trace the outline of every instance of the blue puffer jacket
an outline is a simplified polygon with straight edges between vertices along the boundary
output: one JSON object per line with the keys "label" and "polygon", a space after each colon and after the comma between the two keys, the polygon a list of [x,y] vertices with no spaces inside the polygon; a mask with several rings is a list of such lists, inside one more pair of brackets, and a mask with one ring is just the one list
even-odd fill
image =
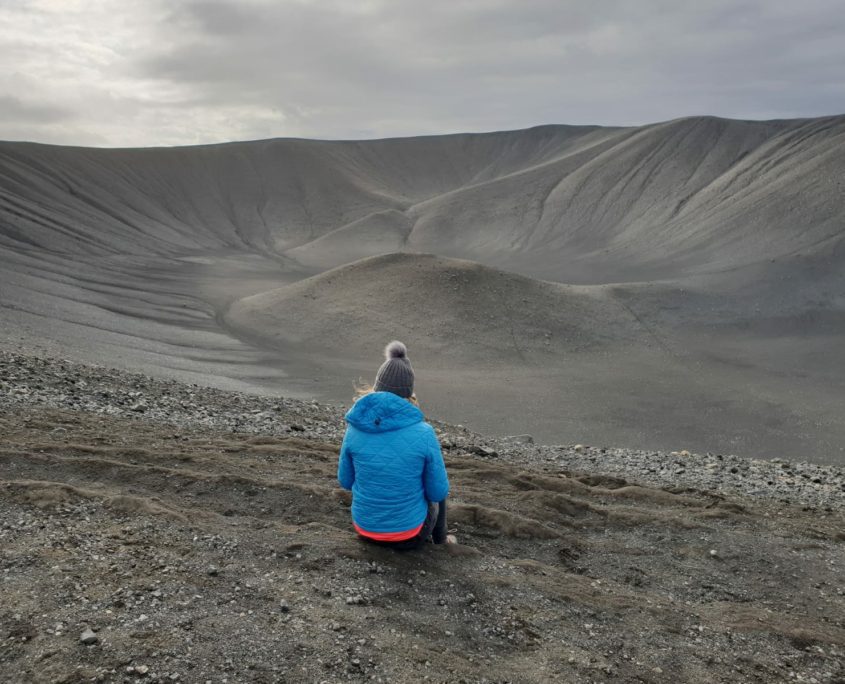
{"label": "blue puffer jacket", "polygon": [[374,392],[359,399],[346,415],[348,426],[341,448],[337,479],[345,489],[351,489],[353,494],[352,517],[358,527],[369,532],[384,533],[410,530],[422,524],[426,518],[429,502],[439,502],[447,497],[449,490],[448,478],[438,440],[432,427],[426,422],[420,409],[401,397],[389,392]]}

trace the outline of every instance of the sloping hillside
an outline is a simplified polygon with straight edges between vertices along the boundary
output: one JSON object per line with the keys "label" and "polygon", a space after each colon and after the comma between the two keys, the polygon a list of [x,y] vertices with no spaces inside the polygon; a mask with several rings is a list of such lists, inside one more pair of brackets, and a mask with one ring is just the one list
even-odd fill
{"label": "sloping hillside", "polygon": [[223,318],[240,336],[256,338],[281,346],[294,346],[356,358],[381,348],[381,341],[392,335],[415,341],[413,346],[429,354],[478,367],[493,364],[519,362],[531,364],[530,357],[540,355],[538,362],[547,363],[586,348],[599,349],[649,341],[646,333],[625,310],[600,289],[543,282],[483,266],[475,262],[445,258],[424,254],[400,253],[368,258],[280,288],[236,301]]}
{"label": "sloping hillside", "polygon": [[488,180],[553,158],[583,139],[612,135],[602,129],[560,126],[505,133],[375,141],[349,142],[274,140],[180,148],[122,150],[67,148],[23,143],[0,143],[0,207],[3,229],[0,238],[7,247],[37,246],[74,253],[174,255],[190,249],[226,248],[276,253],[307,242],[371,214],[392,209],[403,210],[420,201],[477,182]]}
{"label": "sloping hillside", "polygon": [[513,175],[428,200],[411,209],[416,225],[409,242],[413,248],[482,261],[556,281],[593,283],[674,278],[744,266],[768,259],[789,257],[830,240],[841,240],[845,165],[845,117],[805,122],[753,123],[704,118],[670,122],[617,135],[612,145],[597,145]]}
{"label": "sloping hillside", "polygon": [[0,354],[0,404],[0,681],[16,684],[50,682],[342,682],[605,682],[664,684],[675,682],[839,682],[845,674],[845,603],[840,580],[845,551],[841,469],[693,455],[646,454],[580,447],[548,447],[490,439],[455,426],[438,425],[451,483],[449,524],[461,543],[402,554],[358,541],[350,525],[349,494],[336,486],[337,453],[343,426],[340,412],[316,404],[217,392],[96,368]]}
{"label": "sloping hillside", "polygon": [[[307,263],[323,267],[319,244],[306,252],[302,247],[331,233],[335,253],[347,246],[355,258],[394,250],[406,242],[410,249],[468,258],[564,282],[647,280],[744,265],[761,259],[786,256],[841,235],[844,118],[767,122],[744,122],[702,117],[628,129],[552,126],[515,132],[358,142],[276,140],[174,149],[101,150],[14,143],[0,144],[0,243],[13,250],[37,247],[69,253],[113,255],[178,255],[191,250],[223,249],[281,255],[291,249]],[[359,228],[390,216],[391,225],[401,225],[399,241],[394,231],[368,236],[366,248],[357,244]]]}
{"label": "sloping hillside", "polygon": [[[130,368],[216,386],[344,400],[354,379],[369,377],[379,348],[390,338],[406,336],[434,412],[490,430],[511,429],[527,408],[530,428],[548,440],[581,440],[767,455],[809,451],[824,461],[845,459],[845,428],[840,417],[845,385],[845,116],[757,123],[698,117],[633,128],[546,126],[520,131],[369,141],[274,140],[167,149],[105,150],[0,142],[0,345]],[[433,253],[440,261],[422,261],[419,252]]]}

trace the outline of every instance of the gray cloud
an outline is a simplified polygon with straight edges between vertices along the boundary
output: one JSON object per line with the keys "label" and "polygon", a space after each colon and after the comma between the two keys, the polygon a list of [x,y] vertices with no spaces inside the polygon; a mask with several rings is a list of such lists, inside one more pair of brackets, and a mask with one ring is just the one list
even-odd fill
{"label": "gray cloud", "polygon": [[[88,95],[82,103],[56,92],[39,92],[39,100],[59,110],[73,110],[89,131],[115,144],[175,144],[270,136],[368,137],[523,127],[543,123],[638,124],[697,113],[747,118],[807,116],[845,112],[844,40],[845,17],[839,0],[711,0],[707,3],[660,0],[596,0],[590,3],[555,0],[433,0],[423,3],[400,0],[287,0],[214,0],[166,3],[157,1],[115,25],[124,39],[98,44],[97,33],[81,31],[80,58],[72,42],[62,41],[62,54],[73,56],[71,75]],[[117,0],[101,0],[77,5],[76,19],[82,21],[93,4],[102,11],[88,18],[89,26],[129,11]],[[14,49],[19,73],[28,76],[27,62],[48,46],[13,43],[0,34],[0,59]],[[35,3],[19,2],[13,17],[20,23],[39,15]],[[107,126],[92,118],[88,101],[113,114]],[[65,18],[58,8],[46,14],[41,10],[41,23]],[[1,80],[0,91],[22,97]],[[41,130],[33,119],[33,135]],[[41,60],[41,73],[50,67]]]}
{"label": "gray cloud", "polygon": [[46,123],[53,123],[74,118],[74,113],[67,108],[57,105],[27,102],[15,96],[0,94],[0,120],[14,124],[29,123],[39,124]]}

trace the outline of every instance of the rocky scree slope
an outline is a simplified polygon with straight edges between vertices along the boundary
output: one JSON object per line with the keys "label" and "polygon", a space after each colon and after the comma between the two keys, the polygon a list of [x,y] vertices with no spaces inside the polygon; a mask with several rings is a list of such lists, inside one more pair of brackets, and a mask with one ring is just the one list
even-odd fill
{"label": "rocky scree slope", "polygon": [[835,682],[845,676],[845,602],[840,575],[844,560],[842,470],[798,464],[748,462],[732,457],[632,453],[584,446],[542,447],[525,436],[490,441],[456,426],[438,425],[452,484],[450,525],[462,543],[404,555],[362,543],[350,532],[348,495],[334,481],[342,409],[284,399],[249,397],[55,360],[3,353],[0,378],[0,682],[363,681],[553,682],[562,680],[636,682]]}

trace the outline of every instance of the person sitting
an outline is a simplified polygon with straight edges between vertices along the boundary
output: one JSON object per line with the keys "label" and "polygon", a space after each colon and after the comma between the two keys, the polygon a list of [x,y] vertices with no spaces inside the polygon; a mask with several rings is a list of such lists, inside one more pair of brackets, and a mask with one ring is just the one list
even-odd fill
{"label": "person sitting", "polygon": [[430,540],[436,544],[455,543],[454,537],[447,534],[446,499],[449,492],[449,482],[440,446],[433,427],[426,421],[414,394],[415,375],[403,343],[394,340],[385,347],[385,361],[378,370],[373,388],[364,388],[345,417],[348,424],[341,447],[338,468],[338,481],[343,488],[352,491],[351,513],[354,529],[364,540],[402,550],[417,549]]}

